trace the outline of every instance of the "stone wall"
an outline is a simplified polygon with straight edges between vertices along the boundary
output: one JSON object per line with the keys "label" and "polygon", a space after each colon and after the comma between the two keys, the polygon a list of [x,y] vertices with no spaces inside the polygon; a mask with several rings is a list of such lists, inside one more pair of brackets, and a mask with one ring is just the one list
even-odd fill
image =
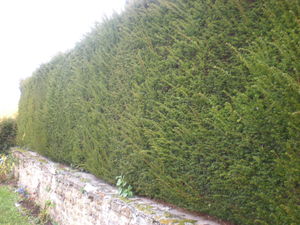
{"label": "stone wall", "polygon": [[39,205],[44,205],[51,202],[51,206],[49,209],[50,216],[60,225],[152,225],[167,224],[190,225],[219,225],[219,223],[213,222],[201,217],[186,213],[170,206],[163,205],[145,198],[136,197],[128,199],[121,198],[117,193],[117,189],[98,179],[90,174],[81,172],[57,163],[54,163],[41,156],[36,153],[27,151],[17,148],[12,150],[17,162],[15,168],[15,175],[18,180],[18,185],[26,189]]}

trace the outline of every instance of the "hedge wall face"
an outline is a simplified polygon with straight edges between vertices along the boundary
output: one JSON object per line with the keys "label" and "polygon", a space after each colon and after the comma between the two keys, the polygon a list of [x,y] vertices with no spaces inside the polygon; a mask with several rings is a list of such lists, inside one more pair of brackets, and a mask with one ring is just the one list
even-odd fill
{"label": "hedge wall face", "polygon": [[81,167],[112,183],[117,175],[124,174],[127,180],[134,188],[136,193],[164,200],[192,210],[207,213],[238,224],[299,224],[299,178],[300,102],[299,73],[300,69],[299,32],[300,2],[296,0],[277,0],[254,1],[247,0],[203,1],[160,1],[140,1],[127,7],[126,11],[96,26],[90,34],[70,52],[58,56],[35,72],[32,77],[22,82],[18,122],[18,143],[31,148],[53,159]]}

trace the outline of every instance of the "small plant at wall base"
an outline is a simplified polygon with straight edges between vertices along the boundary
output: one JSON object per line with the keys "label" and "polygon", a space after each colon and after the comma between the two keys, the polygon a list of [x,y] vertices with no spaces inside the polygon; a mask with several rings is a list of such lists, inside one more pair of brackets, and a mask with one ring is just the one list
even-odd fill
{"label": "small plant at wall base", "polygon": [[37,223],[40,224],[46,224],[51,221],[51,218],[49,214],[49,209],[53,207],[54,207],[54,203],[53,203],[49,200],[48,199],[45,203],[44,207],[40,210],[37,220]]}
{"label": "small plant at wall base", "polygon": [[26,189],[27,188],[20,187],[16,190],[17,194],[18,192],[20,196],[24,199],[28,199],[29,197],[29,195]]}
{"label": "small plant at wall base", "polygon": [[118,188],[118,194],[122,197],[128,198],[133,197],[132,186],[127,184],[127,182],[125,180],[123,175],[119,176],[116,177],[117,182],[116,185]]}

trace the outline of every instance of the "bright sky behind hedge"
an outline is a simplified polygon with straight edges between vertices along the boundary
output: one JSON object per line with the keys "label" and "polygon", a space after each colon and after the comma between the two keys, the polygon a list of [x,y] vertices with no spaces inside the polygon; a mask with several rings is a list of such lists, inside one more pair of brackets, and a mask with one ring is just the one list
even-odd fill
{"label": "bright sky behind hedge", "polygon": [[19,98],[19,81],[31,75],[39,66],[39,65],[48,61],[59,52],[65,51],[71,48],[84,37],[84,34],[90,31],[95,22],[100,22],[105,15],[110,16],[113,11],[120,12],[124,6],[126,0],[28,0],[9,0],[0,2],[0,29],[1,29],[0,42],[0,116],[10,114],[16,111]]}

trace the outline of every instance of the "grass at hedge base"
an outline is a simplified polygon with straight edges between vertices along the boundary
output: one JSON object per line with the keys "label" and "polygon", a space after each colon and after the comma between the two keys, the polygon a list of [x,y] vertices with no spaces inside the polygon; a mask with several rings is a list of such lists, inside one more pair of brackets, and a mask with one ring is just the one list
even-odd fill
{"label": "grass at hedge base", "polygon": [[206,213],[240,224],[271,224],[278,225],[299,224],[300,142],[300,73],[299,54],[300,32],[299,22],[300,8],[299,0],[237,0],[219,1],[179,0],[169,1],[141,0],[127,8],[125,12],[97,25],[91,33],[71,51],[57,56],[48,63],[43,65],[29,78],[22,82],[18,122],[18,144],[35,150],[55,160],[81,167],[114,184],[116,176],[123,174],[126,180],[134,189],[135,193],[163,200],[185,208]]}
{"label": "grass at hedge base", "polygon": [[8,187],[4,186],[0,186],[0,224],[5,225],[30,225],[29,221],[27,217],[22,215],[16,207],[15,204],[16,203],[18,199],[18,195],[17,194],[12,192]]}

